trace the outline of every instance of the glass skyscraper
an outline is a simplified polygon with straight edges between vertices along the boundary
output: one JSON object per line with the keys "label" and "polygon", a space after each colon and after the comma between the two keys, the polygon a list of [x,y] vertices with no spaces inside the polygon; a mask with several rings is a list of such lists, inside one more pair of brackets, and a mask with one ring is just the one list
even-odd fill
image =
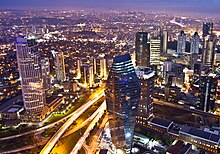
{"label": "glass skyscraper", "polygon": [[199,44],[200,38],[197,32],[195,32],[191,39],[190,53],[193,54],[199,54]]}
{"label": "glass skyscraper", "polygon": [[185,35],[184,31],[181,31],[180,35],[178,36],[177,49],[177,53],[181,53],[185,52],[186,48],[186,33]]}
{"label": "glass skyscraper", "polygon": [[204,111],[205,112],[213,112],[214,110],[216,97],[216,93],[218,80],[218,76],[215,74],[211,73],[207,75],[202,75],[200,79],[199,91],[198,100],[198,107],[199,109]]}
{"label": "glass skyscraper", "polygon": [[146,32],[140,32],[136,33],[136,40],[135,44],[136,56],[136,62],[137,66],[141,66],[148,67],[150,66],[150,34]]}
{"label": "glass skyscraper", "polygon": [[[28,39],[28,40],[22,37],[18,37],[16,46],[17,52],[17,57],[19,73],[21,78],[21,83],[23,99],[24,105],[27,112],[31,115],[37,115],[41,116],[42,113],[45,105],[46,104],[45,91],[43,87],[42,68],[40,56],[39,50],[38,52],[37,48],[36,43],[34,39]],[[42,119],[42,117],[39,118]]]}
{"label": "glass skyscraper", "polygon": [[134,68],[129,53],[124,55],[116,56],[113,61],[112,67],[111,67],[106,85],[105,93],[106,93],[107,108],[109,115],[109,124],[111,132],[112,141],[116,148],[123,150],[127,153],[131,152],[134,129],[136,121],[136,115],[138,110],[138,106],[140,97],[140,85]]}

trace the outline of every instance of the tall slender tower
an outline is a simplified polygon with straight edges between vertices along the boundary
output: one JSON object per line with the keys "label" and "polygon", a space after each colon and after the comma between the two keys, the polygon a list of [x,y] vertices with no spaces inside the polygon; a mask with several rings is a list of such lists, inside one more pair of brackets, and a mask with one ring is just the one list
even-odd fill
{"label": "tall slender tower", "polygon": [[49,59],[47,58],[45,58],[41,60],[42,68],[42,73],[43,83],[43,87],[46,91],[47,90],[50,88],[50,66]]}
{"label": "tall slender tower", "polygon": [[159,38],[151,38],[150,49],[150,65],[158,65],[160,64],[160,60],[161,46],[161,39]]}
{"label": "tall slender tower", "polygon": [[134,129],[136,121],[136,116],[138,109],[138,105],[140,97],[140,85],[134,68],[129,54],[126,54],[115,57],[107,80],[105,94],[106,92],[107,109],[109,116],[109,124],[111,132],[112,141],[116,148],[123,150],[127,153],[131,153],[132,143],[134,133]]}
{"label": "tall slender tower", "polygon": [[203,26],[203,37],[207,36],[208,35],[212,35],[213,33],[213,23],[204,23]]}
{"label": "tall slender tower", "polygon": [[62,82],[66,80],[65,67],[63,52],[57,52],[55,56],[55,63],[56,77],[58,81]]}
{"label": "tall slender tower", "polygon": [[178,37],[177,49],[177,53],[181,53],[185,52],[186,48],[186,33],[185,35],[184,31],[181,31],[180,35]]}
{"label": "tall slender tower", "polygon": [[136,54],[136,62],[137,66],[142,66],[149,67],[150,65],[150,34],[146,32],[140,32],[136,33],[136,40],[135,44]]}
{"label": "tall slender tower", "polygon": [[214,36],[209,36],[209,37],[205,44],[206,44],[206,48],[205,46],[202,57],[203,66],[210,68],[211,66],[211,69],[214,65],[214,63],[215,51],[216,41]]}
{"label": "tall slender tower", "polygon": [[77,78],[80,79],[81,77],[81,60],[79,59],[77,59]]}
{"label": "tall slender tower", "polygon": [[199,54],[199,44],[200,38],[197,32],[195,32],[191,39],[190,53],[193,54]]}
{"label": "tall slender tower", "polygon": [[163,45],[162,44],[163,48],[163,53],[167,53],[167,49],[168,35],[168,31],[163,31],[162,38],[163,38],[162,41],[163,41],[162,43]]}
{"label": "tall slender tower", "polygon": [[105,58],[101,58],[100,61],[100,76],[103,80],[107,75],[107,73],[106,70],[107,72],[106,67],[106,59]]}
{"label": "tall slender tower", "polygon": [[40,115],[42,112],[46,103],[45,92],[43,88],[42,69],[40,58],[40,55],[36,47],[37,47],[36,43],[34,39],[28,39],[28,40],[21,36],[17,38],[17,42],[16,46],[17,54],[18,67],[21,80],[21,84],[22,90],[23,100],[26,111],[31,115]]}
{"label": "tall slender tower", "polygon": [[141,87],[141,95],[139,104],[138,108],[137,119],[137,123],[144,125],[147,124],[147,121],[149,117],[153,115],[153,95],[154,87],[155,71],[152,71],[151,68],[145,67],[136,67],[135,70],[136,74],[139,79]]}
{"label": "tall slender tower", "polygon": [[215,103],[216,97],[216,92],[218,80],[218,76],[215,74],[211,74],[213,73],[206,75],[202,75],[200,81],[199,87],[198,104],[199,109],[204,111],[207,112],[213,112],[214,110]]}

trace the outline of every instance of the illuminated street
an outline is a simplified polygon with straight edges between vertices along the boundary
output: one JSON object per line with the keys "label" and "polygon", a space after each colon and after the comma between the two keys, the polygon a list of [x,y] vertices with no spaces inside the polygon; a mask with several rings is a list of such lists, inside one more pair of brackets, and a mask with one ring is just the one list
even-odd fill
{"label": "illuminated street", "polygon": [[59,139],[64,133],[69,126],[84,112],[93,104],[102,97],[104,96],[104,94],[102,90],[100,91],[95,94],[94,93],[94,98],[89,100],[86,104],[77,109],[72,115],[62,126],[56,133],[48,142],[44,148],[42,149],[41,154],[46,154],[50,153],[50,152]]}

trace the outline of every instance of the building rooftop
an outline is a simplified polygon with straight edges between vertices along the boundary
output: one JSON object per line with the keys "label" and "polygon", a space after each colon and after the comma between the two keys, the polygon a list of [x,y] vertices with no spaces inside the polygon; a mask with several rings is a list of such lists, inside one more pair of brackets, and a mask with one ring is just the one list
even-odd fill
{"label": "building rooftop", "polygon": [[189,126],[184,125],[181,129],[180,131],[186,133],[187,133],[194,136],[208,140],[213,142],[220,143],[220,136],[218,135],[213,134],[209,132],[205,132],[205,131],[194,128],[193,128]]}
{"label": "building rooftop", "polygon": [[13,105],[7,108],[4,108],[6,109],[1,112],[3,113],[15,113],[23,108],[22,106],[18,105]]}
{"label": "building rooftop", "polygon": [[164,119],[156,117],[155,117],[151,120],[151,124],[152,123],[166,127],[167,127],[173,122],[170,120]]}
{"label": "building rooftop", "polygon": [[17,102],[18,100],[22,100],[22,95],[19,95],[1,104],[0,105],[0,112],[4,110],[10,106],[11,106]]}

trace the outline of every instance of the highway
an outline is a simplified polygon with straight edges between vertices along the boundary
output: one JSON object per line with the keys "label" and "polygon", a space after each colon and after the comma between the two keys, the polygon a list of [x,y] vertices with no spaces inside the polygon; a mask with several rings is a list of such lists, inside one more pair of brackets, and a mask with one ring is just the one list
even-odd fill
{"label": "highway", "polygon": [[[82,123],[78,125],[73,129],[68,132],[67,132],[61,137],[63,138],[71,134],[85,126],[95,118],[99,113],[100,112],[102,111],[102,106],[100,106],[91,116]],[[105,104],[105,101],[104,102]]]}
{"label": "highway", "polygon": [[[6,137],[0,138],[0,141],[11,139],[17,138],[23,136],[28,135],[33,133],[37,133],[37,132],[45,130],[51,128],[60,123],[68,119],[72,116],[78,112],[76,111],[74,111],[74,112],[59,120],[55,122],[48,125],[42,127],[35,130],[34,130],[27,132],[16,135],[14,135]],[[101,90],[94,94],[93,95],[94,98],[97,97],[97,100],[104,96],[104,90]],[[88,102],[82,106],[82,108],[86,107],[88,105],[92,103],[90,101]]]}
{"label": "highway", "polygon": [[89,136],[90,132],[94,127],[96,123],[102,116],[104,112],[105,109],[106,111],[106,102],[104,101],[98,110],[97,109],[98,114],[91,123],[88,127],[84,134],[83,135],[72,150],[70,154],[77,154],[79,150],[83,147],[83,144],[88,136]]}
{"label": "highway", "polygon": [[83,146],[86,151],[87,154],[91,154],[95,152],[97,147],[98,147],[98,143],[99,145],[98,140],[100,135],[102,131],[106,125],[106,124],[108,121],[108,116],[106,115],[103,120],[100,126],[99,125],[99,129],[93,137],[92,140],[94,141],[89,145],[91,146],[86,145],[86,142],[84,142]]}
{"label": "highway", "polygon": [[76,111],[72,113],[70,117],[61,127],[55,134],[48,142],[45,147],[44,147],[40,153],[41,154],[49,154],[52,149],[55,145],[59,139],[64,133],[71,124],[81,115],[90,107],[97,101],[102,97],[104,96],[104,90],[99,91],[98,93],[94,94],[94,95],[93,99],[91,99],[85,104],[78,108]]}

